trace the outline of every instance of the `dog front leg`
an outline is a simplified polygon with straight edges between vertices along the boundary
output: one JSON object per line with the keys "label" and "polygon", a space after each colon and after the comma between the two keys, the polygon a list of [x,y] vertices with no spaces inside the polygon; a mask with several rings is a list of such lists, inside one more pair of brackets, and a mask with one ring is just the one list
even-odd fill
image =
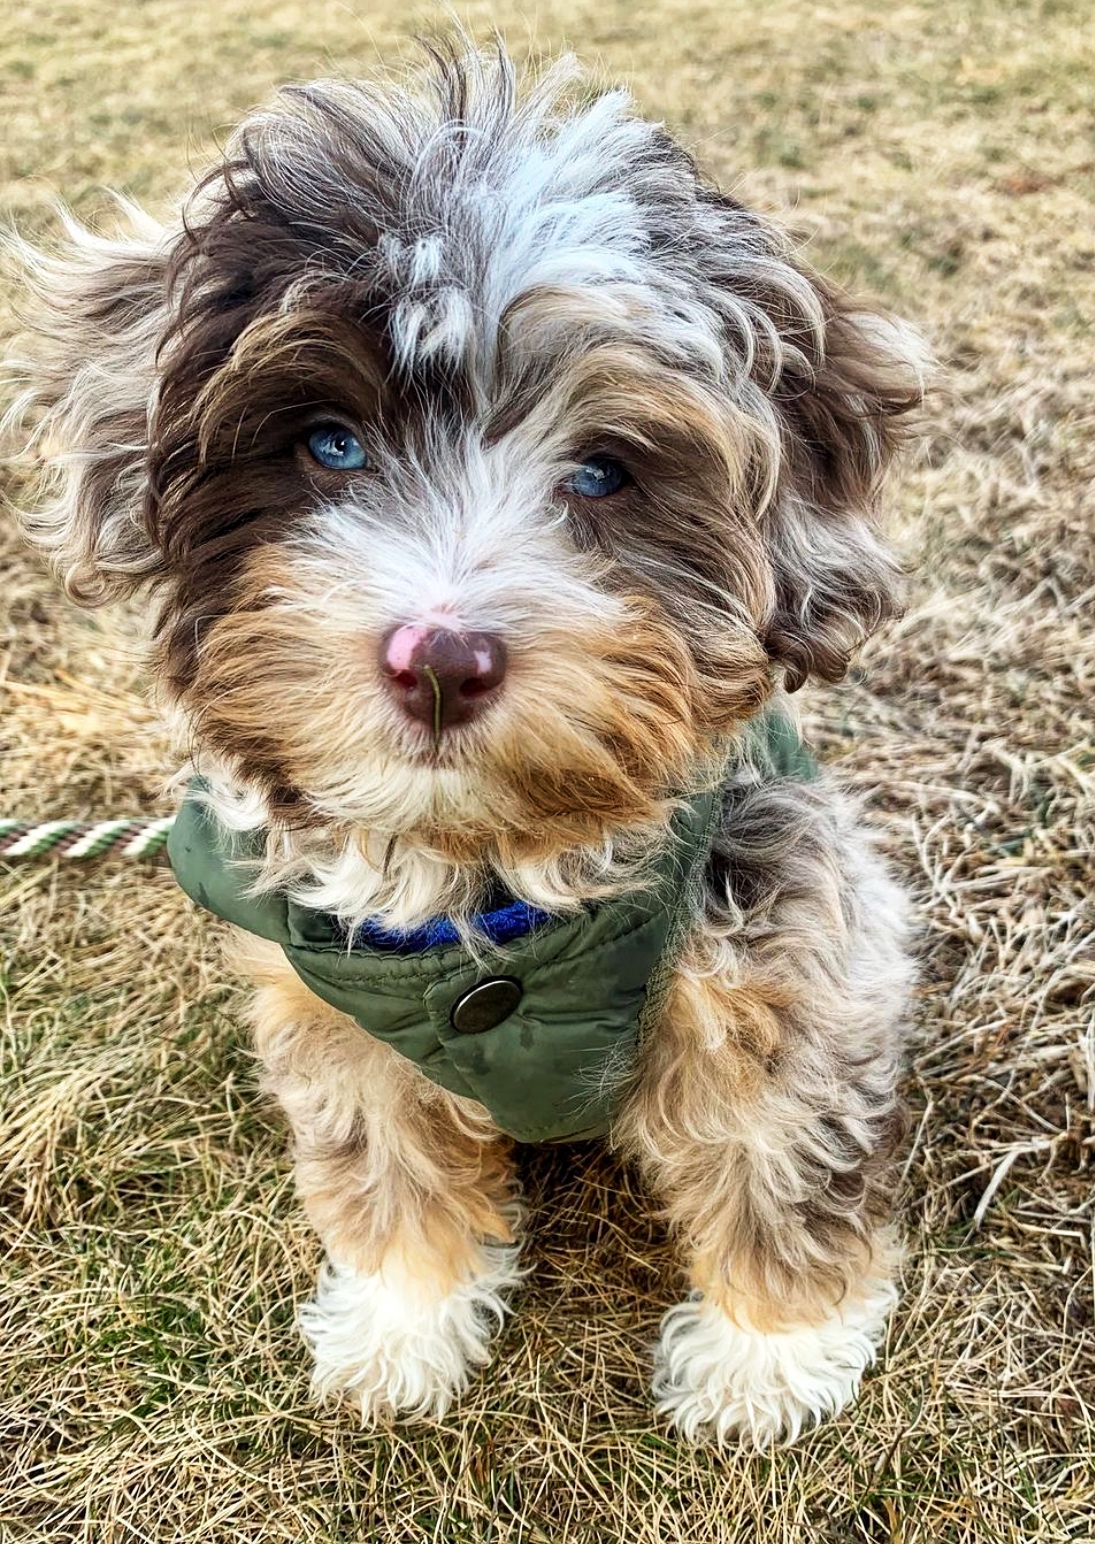
{"label": "dog front leg", "polygon": [[432,1084],[410,1063],[309,992],[274,946],[240,934],[236,960],[258,984],[252,1011],[256,1048],[264,1064],[264,1086],[278,1098],[293,1127],[297,1192],[327,1251],[315,1298],[301,1312],[301,1328],[314,1356],[314,1388],[322,1395],[338,1394],[358,1406],[365,1421],[396,1413],[411,1417],[440,1417],[489,1355],[489,1338],[506,1313],[503,1293],[517,1282],[516,1207],[506,1144],[483,1113]]}
{"label": "dog front leg", "polygon": [[[762,1446],[837,1412],[853,1397],[881,1339],[897,1295],[894,1280],[899,1250],[886,1221],[893,1197],[892,1161],[904,1124],[897,1088],[898,1033],[906,1007],[909,968],[903,953],[902,901],[860,834],[824,808],[824,792],[752,795],[748,818],[723,830],[707,907],[679,966],[660,1022],[644,1043],[638,1077],[618,1119],[617,1140],[640,1164],[686,1250],[693,1295],[666,1315],[656,1356],[655,1391],[662,1412],[690,1437],[738,1438]],[[728,870],[738,893],[727,892]]]}

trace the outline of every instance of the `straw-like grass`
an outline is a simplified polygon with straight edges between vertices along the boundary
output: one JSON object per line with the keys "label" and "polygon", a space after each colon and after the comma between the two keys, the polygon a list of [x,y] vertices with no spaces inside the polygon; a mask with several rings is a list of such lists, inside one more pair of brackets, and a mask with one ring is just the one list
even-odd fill
{"label": "straw-like grass", "polygon": [[[1086,1541],[1095,1535],[1092,1163],[1095,1097],[1095,742],[1095,424],[1092,33],[1089,0],[831,0],[605,0],[595,13],[571,0],[541,0],[532,22],[506,0],[464,10],[476,29],[498,22],[519,50],[569,43],[633,83],[646,109],[677,127],[727,186],[792,220],[821,266],[910,316],[927,332],[949,373],[925,453],[899,487],[897,520],[915,582],[908,617],[873,644],[854,683],[810,701],[814,740],[871,800],[893,857],[921,900],[923,977],[908,1082],[916,1135],[906,1179],[907,1292],[883,1360],[854,1409],[789,1451],[761,1457],[689,1449],[653,1420],[643,1380],[658,1314],[679,1292],[672,1254],[629,1177],[593,1147],[526,1152],[521,1167],[532,1205],[531,1276],[489,1373],[442,1425],[362,1433],[348,1414],[313,1409],[292,1313],[312,1282],[318,1251],[293,1202],[280,1122],[263,1103],[211,934],[160,868],[113,862],[91,869],[14,865],[0,874],[4,1067],[0,1151],[4,1283],[0,1314],[0,1539],[16,1541],[393,1541],[667,1544]],[[370,68],[438,18],[382,0],[357,12],[339,0],[37,0],[8,7],[0,34],[3,199],[26,231],[44,230],[55,192],[94,217],[109,183],[161,206],[214,136],[283,77]],[[0,536],[0,814],[31,816],[164,812],[158,790],[169,763],[128,645],[135,617],[77,615],[6,528]]]}

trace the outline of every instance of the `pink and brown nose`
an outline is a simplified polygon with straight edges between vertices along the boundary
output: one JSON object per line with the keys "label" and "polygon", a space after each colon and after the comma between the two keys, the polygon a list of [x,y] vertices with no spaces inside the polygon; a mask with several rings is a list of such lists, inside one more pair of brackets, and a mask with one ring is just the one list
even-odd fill
{"label": "pink and brown nose", "polygon": [[396,627],[384,636],[380,649],[381,667],[396,701],[409,716],[429,726],[437,736],[444,728],[468,722],[496,698],[506,672],[506,649],[501,639],[490,633],[460,633],[411,624]]}

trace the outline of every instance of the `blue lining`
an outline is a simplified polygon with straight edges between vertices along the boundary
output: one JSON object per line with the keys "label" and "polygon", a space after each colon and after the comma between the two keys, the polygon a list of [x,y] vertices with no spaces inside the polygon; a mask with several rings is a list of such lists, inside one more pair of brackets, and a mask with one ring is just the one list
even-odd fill
{"label": "blue lining", "polygon": [[[455,924],[447,917],[436,917],[411,930],[390,930],[373,921],[364,922],[353,935],[353,943],[389,952],[408,954],[420,953],[432,948],[460,944],[461,938]],[[551,920],[551,914],[520,900],[512,900],[503,906],[472,916],[470,922],[475,931],[495,945],[502,945],[522,937]]]}

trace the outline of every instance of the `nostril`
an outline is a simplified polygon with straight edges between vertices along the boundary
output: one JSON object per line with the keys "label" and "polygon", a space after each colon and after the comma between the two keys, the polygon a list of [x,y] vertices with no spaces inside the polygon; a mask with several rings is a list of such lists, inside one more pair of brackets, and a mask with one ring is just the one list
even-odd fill
{"label": "nostril", "polygon": [[489,680],[477,676],[468,678],[461,683],[460,688],[461,694],[466,697],[475,697],[480,696],[492,690],[495,683]]}
{"label": "nostril", "polygon": [[419,684],[417,676],[411,670],[401,670],[399,671],[389,671],[389,678],[393,684],[406,691],[416,690]]}

